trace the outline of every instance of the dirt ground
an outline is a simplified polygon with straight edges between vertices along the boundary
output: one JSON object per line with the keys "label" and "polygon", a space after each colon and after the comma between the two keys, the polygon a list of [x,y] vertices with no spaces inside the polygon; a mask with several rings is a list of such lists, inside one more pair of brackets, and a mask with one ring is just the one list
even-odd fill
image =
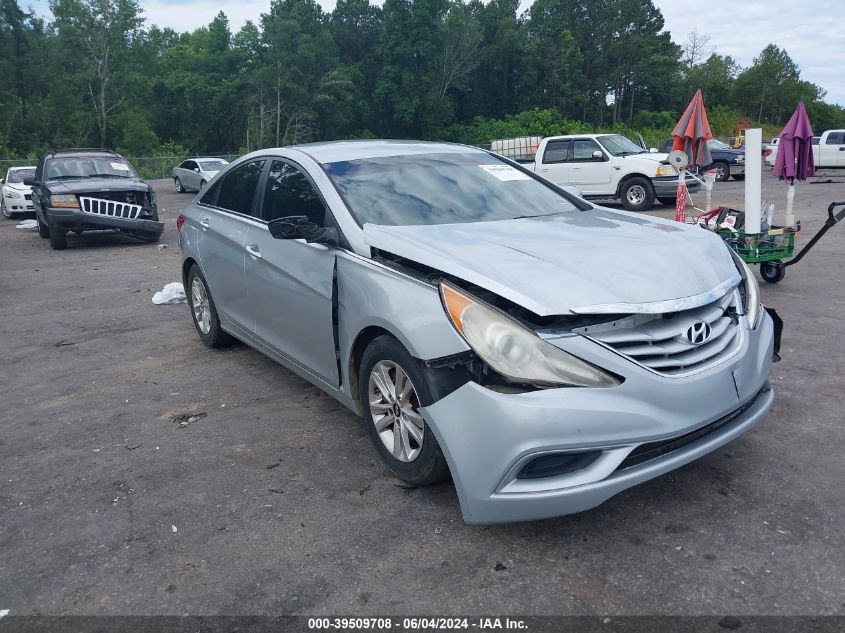
{"label": "dirt ground", "polygon": [[[775,406],[766,420],[739,440],[686,467],[624,493],[586,514],[532,523],[481,527],[463,525],[452,484],[404,490],[380,463],[359,420],[309,384],[244,345],[213,351],[200,344],[185,305],[153,306],[151,294],[180,277],[175,217],[192,195],[176,194],[168,181],[156,183],[166,229],[161,248],[109,235],[70,236],[68,251],[55,252],[37,234],[0,219],[0,608],[13,614],[688,614],[845,614],[845,438],[842,399],[845,370],[845,226],[834,228],[779,285],[762,285],[763,298],[785,321],[783,361],[774,367]],[[845,199],[845,172],[825,183],[801,185],[795,207],[804,227],[801,244],[820,227],[829,201]],[[718,184],[714,203],[742,204],[743,183]],[[786,187],[765,174],[763,194],[783,208]]]}

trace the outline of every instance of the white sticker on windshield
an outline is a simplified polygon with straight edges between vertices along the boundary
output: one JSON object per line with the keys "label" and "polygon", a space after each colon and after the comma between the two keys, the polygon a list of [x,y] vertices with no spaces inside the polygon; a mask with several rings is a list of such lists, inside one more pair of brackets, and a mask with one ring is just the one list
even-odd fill
{"label": "white sticker on windshield", "polygon": [[479,165],[480,168],[495,177],[500,181],[531,180],[530,176],[516,169],[509,165],[503,164],[492,164],[488,165]]}
{"label": "white sticker on windshield", "polygon": [[113,169],[120,171],[129,171],[129,167],[126,163],[111,162],[110,164]]}

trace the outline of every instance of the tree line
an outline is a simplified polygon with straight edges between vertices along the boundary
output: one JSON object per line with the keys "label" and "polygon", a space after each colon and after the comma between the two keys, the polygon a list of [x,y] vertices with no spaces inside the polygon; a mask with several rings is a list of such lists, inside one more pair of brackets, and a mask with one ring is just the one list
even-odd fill
{"label": "tree line", "polygon": [[52,146],[97,146],[115,148],[130,156],[195,153],[240,153],[262,147],[328,139],[387,137],[450,140],[480,144],[507,133],[541,134],[615,128],[647,130],[652,138],[666,135],[697,88],[702,87],[715,131],[726,135],[742,117],[775,128],[783,124],[800,98],[804,100],[816,128],[845,127],[845,108],[825,103],[823,88],[803,79],[786,51],[770,43],[746,69],[712,49],[706,36],[693,32],[682,47],[672,42],[659,9],[649,0],[537,0],[521,15],[518,0],[386,0],[381,8],[365,0],[339,0],[330,13],[313,0],[271,0],[267,12],[233,32],[222,10],[207,26],[183,33],[146,23],[137,0],[50,0],[51,19],[28,13],[14,0],[0,0],[0,158],[32,156]]}

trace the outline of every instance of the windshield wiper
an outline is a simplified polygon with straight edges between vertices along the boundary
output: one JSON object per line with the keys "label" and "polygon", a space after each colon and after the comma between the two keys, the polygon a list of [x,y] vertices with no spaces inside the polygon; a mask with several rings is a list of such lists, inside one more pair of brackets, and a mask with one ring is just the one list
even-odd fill
{"label": "windshield wiper", "polygon": [[132,176],[125,176],[117,174],[113,174],[109,173],[110,174],[102,173],[96,173],[91,175],[87,177],[107,177],[128,178]]}
{"label": "windshield wiper", "polygon": [[523,219],[543,217],[549,217],[564,214],[569,211],[558,211],[560,212],[538,214],[517,216],[511,219]]}

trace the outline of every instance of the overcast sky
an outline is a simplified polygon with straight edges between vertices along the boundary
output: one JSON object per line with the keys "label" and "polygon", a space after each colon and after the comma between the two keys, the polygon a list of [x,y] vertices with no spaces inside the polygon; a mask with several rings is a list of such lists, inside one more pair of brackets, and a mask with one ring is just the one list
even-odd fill
{"label": "overcast sky", "polygon": [[[773,43],[785,49],[800,68],[802,78],[822,86],[827,92],[827,101],[845,105],[845,22],[842,18],[845,4],[842,0],[784,0],[712,2],[681,0],[655,0],[666,20],[666,27],[676,43],[683,44],[692,28],[710,37],[710,44],[717,53],[731,55],[741,66],[748,66],[767,44]],[[248,19],[256,21],[261,13],[269,10],[270,0],[240,0],[234,4],[212,0],[139,0],[149,22],[183,31],[207,25],[221,9],[227,14],[234,32]],[[336,0],[318,0],[325,10],[331,11]],[[46,5],[46,0],[36,0],[37,5]],[[522,0],[525,9],[532,0]]]}

